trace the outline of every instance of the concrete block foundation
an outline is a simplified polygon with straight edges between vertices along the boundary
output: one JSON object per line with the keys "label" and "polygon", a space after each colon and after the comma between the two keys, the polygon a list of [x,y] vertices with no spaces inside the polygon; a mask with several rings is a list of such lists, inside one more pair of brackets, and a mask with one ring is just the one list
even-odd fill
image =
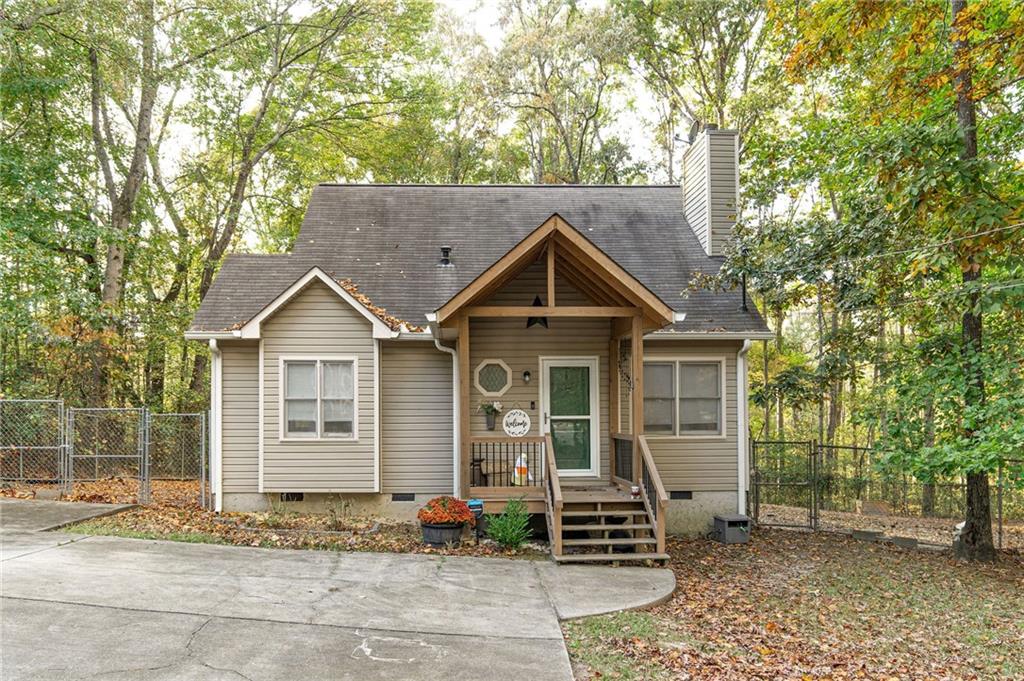
{"label": "concrete block foundation", "polygon": [[672,499],[668,501],[666,530],[670,534],[686,536],[695,536],[707,534],[713,527],[713,519],[716,514],[735,514],[737,510],[737,492],[692,492],[692,499]]}
{"label": "concrete block foundation", "polygon": [[223,512],[265,512],[276,508],[298,513],[326,513],[332,510],[352,515],[369,516],[405,521],[415,520],[417,511],[431,498],[438,495],[431,494],[415,495],[414,501],[392,501],[392,494],[347,494],[325,493],[304,493],[302,501],[283,501],[280,493],[228,493],[223,496]]}

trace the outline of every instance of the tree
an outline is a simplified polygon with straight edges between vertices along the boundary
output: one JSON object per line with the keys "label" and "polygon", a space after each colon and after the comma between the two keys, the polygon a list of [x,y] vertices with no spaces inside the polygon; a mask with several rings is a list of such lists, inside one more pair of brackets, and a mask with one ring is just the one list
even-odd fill
{"label": "tree", "polygon": [[[615,12],[631,29],[630,53],[646,83],[661,103],[662,109],[658,137],[666,151],[666,166],[669,182],[674,180],[673,152],[679,124],[716,125],[721,128],[736,128],[740,134],[741,145],[751,138],[764,117],[784,102],[786,91],[777,87],[781,72],[781,61],[778,57],[777,33],[767,14],[767,4],[759,0],[733,0],[714,2],[699,0],[614,0]],[[685,116],[685,121],[675,120],[678,115]]]}
{"label": "tree", "polygon": [[560,0],[511,0],[505,3],[502,22],[508,31],[505,43],[491,61],[489,72],[491,86],[488,93],[513,112],[530,160],[533,183],[625,183],[640,174],[640,169],[632,164],[624,145],[606,130],[613,116],[611,101],[612,93],[621,87],[622,37],[627,28],[605,9],[584,10]]}
{"label": "tree", "polygon": [[[935,3],[904,3],[780,5],[798,34],[786,66],[798,80],[817,74],[827,79],[842,104],[840,114],[847,120],[869,121],[846,144],[855,152],[845,158],[860,172],[859,194],[870,195],[873,188],[884,201],[881,205],[860,205],[862,227],[861,246],[883,243],[892,232],[906,232],[903,243],[939,243],[941,248],[901,253],[905,275],[902,283],[879,268],[872,276],[857,275],[879,292],[901,297],[922,293],[922,286],[941,286],[949,293],[946,302],[960,306],[961,407],[957,424],[957,464],[967,477],[967,521],[964,534],[968,557],[981,561],[993,558],[987,475],[999,463],[983,442],[990,423],[998,415],[985,405],[985,347],[981,333],[983,309],[999,304],[986,291],[995,286],[982,277],[985,262],[998,265],[1018,251],[1022,205],[1019,174],[994,161],[1016,153],[994,132],[988,145],[980,144],[978,112],[983,105],[992,120],[1021,131],[1019,115],[1013,114],[1012,95],[1024,61],[1020,38],[1024,33],[1024,17],[1019,7],[995,0],[970,5],[956,0],[944,14]],[[948,274],[952,268],[961,275],[953,288]],[[888,384],[882,355],[879,382]],[[888,322],[882,321],[878,336],[882,338]]]}

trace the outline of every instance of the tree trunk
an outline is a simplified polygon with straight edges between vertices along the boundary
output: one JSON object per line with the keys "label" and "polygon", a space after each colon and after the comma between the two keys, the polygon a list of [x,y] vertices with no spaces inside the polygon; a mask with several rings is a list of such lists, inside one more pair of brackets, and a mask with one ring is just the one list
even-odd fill
{"label": "tree trunk", "polygon": [[[987,471],[968,472],[966,498],[966,521],[962,536],[964,555],[971,561],[993,561],[996,556],[992,533],[990,499]],[[953,46],[953,62],[956,67],[954,83],[957,98],[956,109],[957,121],[963,141],[961,159],[971,163],[977,156],[976,113],[972,90],[972,70],[966,32],[959,32]],[[985,401],[984,376],[980,357],[983,350],[982,333],[982,314],[975,312],[979,296],[976,290],[968,296],[967,307],[962,316],[962,338],[965,378],[965,406],[982,405]],[[981,278],[981,266],[969,252],[966,266],[962,276],[963,285],[969,286]],[[966,9],[967,0],[951,0],[951,14],[954,27],[960,13]],[[973,436],[978,424],[970,423],[965,426],[965,435],[969,438]]]}

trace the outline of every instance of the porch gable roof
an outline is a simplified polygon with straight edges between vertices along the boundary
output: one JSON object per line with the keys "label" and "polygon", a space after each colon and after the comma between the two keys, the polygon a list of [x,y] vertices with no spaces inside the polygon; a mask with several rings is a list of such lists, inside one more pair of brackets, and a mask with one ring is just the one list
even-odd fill
{"label": "porch gable roof", "polygon": [[557,213],[553,214],[435,311],[436,321],[441,324],[453,318],[459,311],[482,301],[526,268],[544,253],[548,252],[553,272],[556,257],[560,262],[558,272],[579,288],[583,287],[581,280],[589,279],[592,291],[605,299],[597,301],[602,305],[638,306],[657,328],[673,323],[677,315],[671,307]]}

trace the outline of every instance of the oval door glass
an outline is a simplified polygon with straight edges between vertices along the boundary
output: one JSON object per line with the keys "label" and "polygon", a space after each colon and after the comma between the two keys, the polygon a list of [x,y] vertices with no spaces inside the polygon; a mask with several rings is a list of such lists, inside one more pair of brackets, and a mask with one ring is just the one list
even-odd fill
{"label": "oval door glass", "polygon": [[589,366],[550,366],[548,382],[550,413],[550,430],[558,470],[591,470],[591,430],[592,426],[591,403],[591,379]]}

